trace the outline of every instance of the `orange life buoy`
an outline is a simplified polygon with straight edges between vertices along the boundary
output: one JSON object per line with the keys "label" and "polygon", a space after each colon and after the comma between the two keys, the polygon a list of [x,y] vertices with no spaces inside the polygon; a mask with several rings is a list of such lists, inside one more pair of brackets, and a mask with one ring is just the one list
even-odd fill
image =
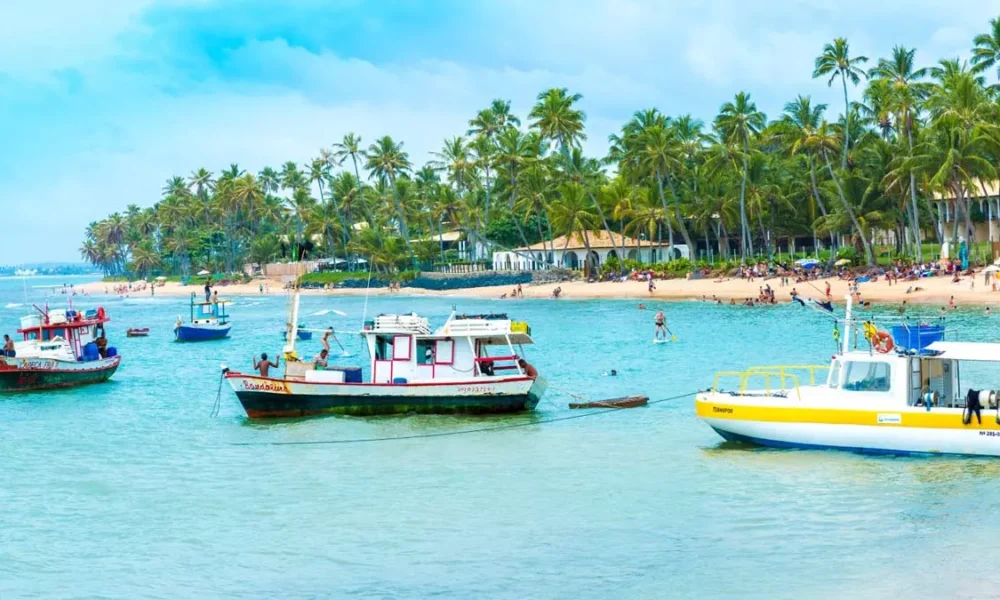
{"label": "orange life buoy", "polygon": [[97,318],[100,320],[104,320],[106,316],[106,315],[105,311],[103,307],[98,307],[97,312]]}
{"label": "orange life buoy", "polygon": [[894,347],[894,342],[892,336],[887,332],[883,331],[879,331],[873,336],[872,345],[876,351],[882,354],[886,354],[892,351]]}

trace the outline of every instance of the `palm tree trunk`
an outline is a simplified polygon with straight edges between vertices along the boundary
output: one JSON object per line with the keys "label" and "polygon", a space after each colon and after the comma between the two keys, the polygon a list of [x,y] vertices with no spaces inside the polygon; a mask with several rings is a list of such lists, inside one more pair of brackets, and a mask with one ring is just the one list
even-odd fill
{"label": "palm tree trunk", "polygon": [[410,238],[404,214],[398,196],[395,185],[394,177],[390,172],[389,177],[390,185],[392,190],[394,203],[399,220],[400,230],[411,256],[411,261],[415,258],[414,252]]}
{"label": "palm tree trunk", "polygon": [[695,246],[692,238],[684,222],[679,205],[679,198],[672,178],[668,172],[665,176],[672,195],[674,210],[680,232],[690,252],[694,252]]}
{"label": "palm tree trunk", "polygon": [[741,248],[742,262],[745,266],[748,254],[753,255],[752,241],[749,235],[749,226],[747,218],[745,196],[748,174],[748,141],[744,138],[743,172],[741,181],[740,196],[741,236]]}
{"label": "palm tree trunk", "polygon": [[846,83],[846,74],[842,68],[840,72],[842,80],[845,105],[845,123],[844,134],[845,138],[844,145],[842,163],[842,170],[846,170],[847,166],[848,151],[850,143],[850,135],[849,131],[850,125],[850,119],[848,93]]}
{"label": "palm tree trunk", "polygon": [[668,241],[672,261],[674,249],[673,231],[670,222],[670,212],[664,195],[662,179],[658,170],[653,173],[658,185],[658,190],[661,201],[661,203],[664,213],[664,217],[668,227]]}
{"label": "palm tree trunk", "polygon": [[[913,233],[915,242],[916,258],[919,263],[922,263],[922,243],[919,220],[919,210],[917,200],[915,180],[915,176],[912,169],[909,174]],[[908,113],[904,117],[908,140],[909,149],[912,155],[913,146],[912,127]]]}
{"label": "palm tree trunk", "polygon": [[510,166],[511,186],[511,190],[508,208],[510,210],[513,217],[516,228],[521,238],[525,248],[526,248],[530,245],[527,239],[519,218],[514,213],[516,189],[516,174],[512,163]]}
{"label": "palm tree trunk", "polygon": [[843,206],[851,221],[855,231],[859,235],[862,242],[866,260],[868,266],[874,266],[874,259],[871,247],[869,241],[861,227],[852,208],[844,195],[843,190],[832,168],[828,155],[824,151],[823,156],[830,174],[837,190],[839,198]]}

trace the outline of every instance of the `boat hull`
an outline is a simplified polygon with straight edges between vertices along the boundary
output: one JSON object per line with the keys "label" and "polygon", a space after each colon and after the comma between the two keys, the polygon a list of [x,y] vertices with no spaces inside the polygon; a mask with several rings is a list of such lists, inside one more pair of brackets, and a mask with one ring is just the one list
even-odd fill
{"label": "boat hull", "polygon": [[111,378],[120,364],[121,356],[89,362],[70,362],[51,359],[11,358],[0,358],[0,393],[57,389],[104,382]]}
{"label": "boat hull", "polygon": [[962,409],[937,408],[927,411],[921,407],[907,407],[903,409],[858,410],[852,409],[810,408],[747,403],[745,399],[709,397],[699,397],[696,401],[696,414],[725,439],[765,446],[790,448],[834,449],[871,453],[896,454],[943,454],[989,456],[1000,456],[1000,425],[995,411],[983,410],[980,421],[974,414],[966,425]]}
{"label": "boat hull", "polygon": [[230,334],[231,325],[204,325],[200,326],[184,325],[175,328],[175,340],[181,342],[192,342],[218,340],[225,338]]}
{"label": "boat hull", "polygon": [[326,414],[360,416],[413,413],[430,414],[489,414],[518,412],[534,409],[545,390],[545,380],[516,377],[487,381],[398,384],[360,384],[314,383],[265,378],[232,373],[227,378],[249,418],[279,418],[313,416]]}

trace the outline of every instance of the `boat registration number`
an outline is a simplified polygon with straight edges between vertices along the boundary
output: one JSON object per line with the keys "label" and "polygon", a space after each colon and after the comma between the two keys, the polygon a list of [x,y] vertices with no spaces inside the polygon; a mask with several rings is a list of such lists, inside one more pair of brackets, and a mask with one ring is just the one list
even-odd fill
{"label": "boat registration number", "polygon": [[497,392],[495,386],[481,385],[473,385],[469,386],[458,386],[458,393],[486,394],[493,393]]}
{"label": "boat registration number", "polygon": [[1000,431],[982,430],[980,430],[979,433],[980,436],[995,437],[1000,437]]}

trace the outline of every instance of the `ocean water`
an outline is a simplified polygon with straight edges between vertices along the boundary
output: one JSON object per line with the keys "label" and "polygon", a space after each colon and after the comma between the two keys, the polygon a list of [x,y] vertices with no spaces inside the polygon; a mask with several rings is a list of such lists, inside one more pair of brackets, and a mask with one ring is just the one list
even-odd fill
{"label": "ocean water", "polygon": [[[212,418],[222,363],[249,371],[252,354],[280,351],[285,305],[284,297],[236,297],[231,340],[183,346],[172,342],[171,323],[187,311],[187,299],[143,295],[135,298],[73,297],[77,307],[105,306],[113,320],[108,335],[125,359],[111,383],[77,389],[0,397],[0,598],[843,598],[968,598],[994,596],[999,577],[989,566],[1000,549],[1000,527],[992,521],[1000,491],[1000,462],[986,459],[877,457],[830,451],[770,450],[727,444],[694,417],[692,397],[552,424],[540,421],[579,413],[566,408],[572,393],[598,399],[642,392],[657,401],[710,386],[715,371],[769,363],[826,363],[834,349],[829,320],[797,305],[750,308],[682,302],[665,305],[677,343],[652,345],[652,312],[640,312],[633,301],[474,300],[459,298],[372,297],[368,312],[421,312],[438,325],[454,307],[463,312],[503,311],[531,323],[536,342],[527,355],[553,386],[535,413],[503,417],[404,416],[373,418],[324,418],[268,423],[249,423],[232,392],[223,388],[219,415]],[[358,330],[364,298],[304,297],[301,318],[310,326]],[[12,333],[27,306],[22,280],[0,278],[0,333]],[[530,423],[525,427],[464,435],[354,444],[272,445],[268,443],[343,440],[457,431],[509,423]],[[974,309],[958,310],[951,317],[967,339],[998,340],[997,322]],[[27,302],[63,305],[67,297],[30,286]],[[339,336],[354,357],[343,362],[368,360],[356,336]],[[128,326],[151,327],[149,339],[124,338]],[[315,340],[300,345],[308,357],[320,348]],[[988,385],[989,372],[968,374]],[[32,278],[28,286],[62,283]]]}

